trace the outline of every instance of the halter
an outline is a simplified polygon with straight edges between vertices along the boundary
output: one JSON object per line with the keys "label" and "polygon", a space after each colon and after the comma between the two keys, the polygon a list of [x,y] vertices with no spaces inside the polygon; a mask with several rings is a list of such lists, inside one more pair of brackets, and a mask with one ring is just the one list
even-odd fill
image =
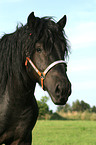
{"label": "halter", "polygon": [[52,63],[42,72],[40,72],[36,66],[34,64],[29,57],[26,57],[25,65],[27,68],[27,64],[29,61],[30,64],[39,76],[40,76],[42,89],[44,88],[44,81],[48,72],[52,69],[55,65],[63,63],[66,64],[67,62],[63,60],[59,60]]}

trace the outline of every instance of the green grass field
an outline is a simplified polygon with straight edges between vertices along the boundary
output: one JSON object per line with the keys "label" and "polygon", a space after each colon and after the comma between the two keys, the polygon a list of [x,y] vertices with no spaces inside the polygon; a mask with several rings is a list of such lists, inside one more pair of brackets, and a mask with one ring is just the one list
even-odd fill
{"label": "green grass field", "polygon": [[44,120],[46,121],[40,120],[42,121],[38,121],[33,131],[33,145],[96,145],[96,122],[94,121],[52,121]]}

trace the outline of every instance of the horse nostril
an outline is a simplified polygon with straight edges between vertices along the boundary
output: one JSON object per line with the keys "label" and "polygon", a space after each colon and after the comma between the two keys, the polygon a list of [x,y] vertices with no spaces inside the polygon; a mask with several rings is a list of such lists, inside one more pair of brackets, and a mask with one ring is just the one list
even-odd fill
{"label": "horse nostril", "polygon": [[60,86],[61,85],[57,84],[55,92],[57,96],[58,95],[60,94]]}
{"label": "horse nostril", "polygon": [[64,96],[68,97],[69,95],[70,97],[71,91],[71,84],[69,82],[66,86],[66,83],[65,86],[60,83],[59,82],[56,86],[55,91],[55,95],[56,93],[57,98],[61,96],[63,97]]}

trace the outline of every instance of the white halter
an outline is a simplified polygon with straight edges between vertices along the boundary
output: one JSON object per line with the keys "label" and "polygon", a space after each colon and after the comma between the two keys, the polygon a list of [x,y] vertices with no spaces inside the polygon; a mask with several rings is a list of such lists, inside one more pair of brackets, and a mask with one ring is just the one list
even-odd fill
{"label": "white halter", "polygon": [[63,60],[59,60],[52,63],[42,72],[40,72],[36,66],[34,64],[29,57],[26,57],[25,65],[27,68],[27,63],[29,62],[36,72],[40,77],[41,79],[41,85],[43,90],[44,84],[44,80],[47,74],[50,70],[51,69],[56,65],[59,64],[63,63],[66,64],[67,62]]}

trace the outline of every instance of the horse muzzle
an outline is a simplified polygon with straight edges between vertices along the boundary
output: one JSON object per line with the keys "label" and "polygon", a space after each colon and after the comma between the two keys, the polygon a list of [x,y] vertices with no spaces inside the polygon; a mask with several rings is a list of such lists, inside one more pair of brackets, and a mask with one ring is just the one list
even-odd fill
{"label": "horse muzzle", "polygon": [[[53,104],[60,105],[65,105],[68,100],[68,98],[71,94],[71,84],[69,81],[67,85],[64,85],[60,82],[56,84],[54,92],[51,94],[50,94],[53,102],[55,103]],[[52,94],[53,94],[53,95],[52,96]]]}

